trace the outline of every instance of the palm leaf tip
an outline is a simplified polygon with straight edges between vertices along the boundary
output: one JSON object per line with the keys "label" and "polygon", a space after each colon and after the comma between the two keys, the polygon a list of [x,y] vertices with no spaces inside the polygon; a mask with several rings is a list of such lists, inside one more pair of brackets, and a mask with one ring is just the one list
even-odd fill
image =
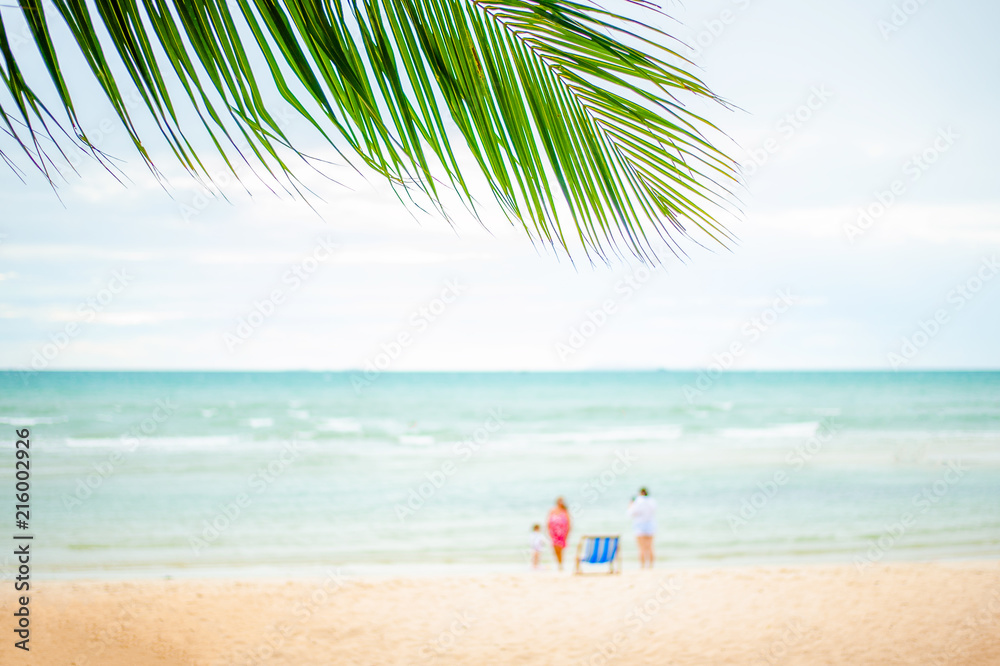
{"label": "palm leaf tip", "polygon": [[[688,239],[729,245],[734,238],[718,218],[728,210],[737,182],[737,165],[707,138],[719,130],[688,107],[697,98],[724,103],[685,67],[691,63],[667,46],[674,41],[664,31],[629,16],[571,0],[335,0],[326,4],[297,0],[95,0],[93,7],[80,0],[53,0],[54,11],[37,0],[22,0],[19,10],[45,66],[47,81],[26,79],[7,40],[8,21],[0,23],[0,67],[8,97],[0,105],[6,133],[40,170],[52,163],[47,154],[67,140],[51,131],[53,120],[38,91],[45,85],[50,107],[61,109],[78,149],[90,145],[77,119],[77,104],[61,72],[60,59],[82,57],[146,164],[153,164],[122,90],[133,88],[178,162],[195,177],[212,179],[191,136],[202,131],[237,178],[232,158],[237,136],[268,175],[298,181],[283,156],[288,149],[305,156],[276,121],[278,107],[292,108],[343,154],[352,154],[400,188],[414,188],[440,207],[444,183],[475,212],[474,190],[481,175],[506,214],[522,223],[533,239],[603,257],[625,250],[643,258],[654,258],[655,237],[680,256]],[[70,44],[54,41],[51,22],[62,21],[74,38]],[[637,9],[653,7],[643,0],[629,0]],[[179,112],[181,103],[194,109],[195,115]]]}

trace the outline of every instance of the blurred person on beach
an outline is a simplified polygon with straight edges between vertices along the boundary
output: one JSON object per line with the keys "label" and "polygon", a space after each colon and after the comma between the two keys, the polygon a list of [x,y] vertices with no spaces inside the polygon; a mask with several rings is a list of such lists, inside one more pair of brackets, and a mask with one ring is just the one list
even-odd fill
{"label": "blurred person on beach", "polygon": [[641,488],[638,496],[634,498],[628,507],[627,514],[632,520],[639,551],[641,568],[652,568],[654,560],[653,542],[655,531],[655,516],[656,504],[655,500],[649,497],[647,488]]}
{"label": "blurred person on beach", "polygon": [[531,557],[532,569],[539,569],[541,554],[545,546],[545,541],[540,529],[540,525],[534,523],[530,540],[530,546],[532,553]]}
{"label": "blurred person on beach", "polygon": [[547,526],[556,559],[560,570],[562,569],[563,559],[563,550],[566,546],[567,540],[571,527],[569,512],[562,496],[556,499],[556,506],[551,509],[548,515]]}

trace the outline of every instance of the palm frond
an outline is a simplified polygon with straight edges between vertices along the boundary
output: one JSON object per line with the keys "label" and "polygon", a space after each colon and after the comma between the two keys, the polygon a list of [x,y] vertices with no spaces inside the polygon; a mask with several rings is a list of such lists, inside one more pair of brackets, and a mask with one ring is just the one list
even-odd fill
{"label": "palm frond", "polygon": [[[51,181],[67,138],[102,159],[81,126],[75,100],[62,74],[61,59],[82,57],[148,167],[158,171],[126,100],[125,88],[134,88],[179,163],[197,179],[212,180],[190,135],[203,130],[234,175],[240,160],[299,186],[288,153],[305,155],[284,133],[274,108],[280,99],[308,121],[333,147],[342,146],[406,193],[413,187],[439,206],[445,186],[476,211],[474,173],[463,156],[470,156],[505,213],[522,223],[531,238],[569,250],[575,243],[603,258],[622,247],[643,258],[653,258],[651,234],[662,238],[674,253],[683,253],[682,238],[698,241],[687,225],[726,247],[734,238],[718,220],[736,183],[736,165],[704,136],[717,128],[687,108],[697,97],[723,103],[695,76],[684,69],[692,64],[668,46],[674,41],[661,30],[591,4],[569,0],[181,0],[52,0],[48,15],[40,0],[21,0],[19,8],[47,73],[47,81],[28,81],[8,41],[8,25],[0,10],[0,73],[10,98],[0,110],[6,133]],[[64,22],[75,43],[55,45],[50,22]],[[59,119],[43,104],[42,85],[58,104]],[[129,81],[119,80],[114,72],[126,71]]]}

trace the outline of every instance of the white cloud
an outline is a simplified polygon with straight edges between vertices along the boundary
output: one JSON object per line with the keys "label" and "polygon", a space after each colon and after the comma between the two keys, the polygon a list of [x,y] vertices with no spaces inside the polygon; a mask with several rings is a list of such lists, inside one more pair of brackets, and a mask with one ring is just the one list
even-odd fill
{"label": "white cloud", "polygon": [[395,265],[414,264],[435,264],[461,262],[487,258],[490,254],[479,252],[434,252],[402,247],[371,246],[363,249],[347,249],[337,253],[334,262],[342,264],[391,264]]}
{"label": "white cloud", "polygon": [[125,312],[114,312],[102,313],[95,318],[95,323],[116,326],[131,326],[153,324],[192,318],[190,314],[185,312],[130,311]]}
{"label": "white cloud", "polygon": [[106,260],[135,262],[151,260],[162,254],[145,249],[125,249],[105,248],[93,245],[45,244],[38,243],[32,244],[20,244],[13,243],[4,245],[1,250],[6,260],[33,261],[87,259],[98,261]]}
{"label": "white cloud", "polygon": [[193,262],[203,264],[219,264],[223,265],[230,264],[250,265],[263,264],[290,264],[302,259],[302,254],[286,251],[251,250],[249,251],[221,251],[197,252],[191,255]]}

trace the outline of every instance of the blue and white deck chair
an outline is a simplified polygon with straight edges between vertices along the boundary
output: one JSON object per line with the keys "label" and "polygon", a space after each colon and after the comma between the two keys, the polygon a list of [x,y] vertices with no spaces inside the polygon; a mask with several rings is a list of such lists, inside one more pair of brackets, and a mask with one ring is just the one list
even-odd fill
{"label": "blue and white deck chair", "polygon": [[[575,573],[580,574],[585,572],[581,570],[581,564],[609,564],[610,568],[609,573],[621,573],[620,542],[620,535],[583,535],[577,548]],[[617,571],[614,570],[617,562]]]}

